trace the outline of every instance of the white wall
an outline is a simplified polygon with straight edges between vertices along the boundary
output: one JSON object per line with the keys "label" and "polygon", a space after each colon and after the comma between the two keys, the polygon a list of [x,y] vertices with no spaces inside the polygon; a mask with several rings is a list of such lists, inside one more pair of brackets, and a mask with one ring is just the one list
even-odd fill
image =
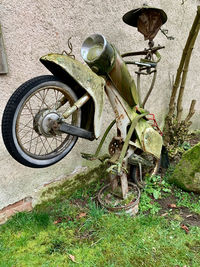
{"label": "white wall", "polygon": [[[115,0],[53,0],[0,0],[0,20],[2,27],[9,67],[9,75],[0,76],[1,100],[0,111],[1,115],[0,120],[5,106],[10,96],[19,85],[32,77],[49,73],[40,63],[39,57],[50,52],[61,52],[67,49],[67,39],[72,36],[73,51],[77,59],[81,60],[80,53],[80,48],[83,41],[89,34],[95,33],[102,33],[110,42],[114,43],[121,52],[140,50],[147,46],[147,43],[143,41],[143,36],[134,29],[123,23],[121,17],[129,10],[142,5],[144,1],[136,0],[117,1]],[[188,33],[196,13],[196,1],[186,0],[185,5],[181,5],[181,0],[177,1],[171,0],[165,1],[158,0],[146,1],[148,4],[164,9],[168,16],[168,22],[163,26],[169,30],[169,34],[177,38],[173,41],[167,40],[160,32],[154,41],[167,47],[162,52],[162,63],[160,63],[158,78],[155,89],[148,103],[147,107],[159,117],[162,125],[162,118],[166,112],[170,93],[170,78],[175,74]],[[63,176],[73,171],[75,167],[81,166],[84,163],[79,155],[80,150],[94,152],[97,143],[90,143],[87,141],[79,141],[71,154],[59,163],[54,166],[44,169],[32,169],[24,167],[13,160],[4,147],[3,142],[1,137],[0,142],[0,209],[25,197],[30,195],[45,183]],[[194,50],[187,81],[186,92],[184,97],[185,109],[189,108],[190,101],[194,98],[198,100],[196,108],[195,122],[194,126],[199,129],[200,123],[199,119],[200,109],[199,101],[200,99],[200,82],[199,78],[200,64],[200,37],[198,37]],[[112,119],[108,115],[111,111],[107,105],[105,115],[105,125]],[[144,96],[147,88],[142,90]]]}

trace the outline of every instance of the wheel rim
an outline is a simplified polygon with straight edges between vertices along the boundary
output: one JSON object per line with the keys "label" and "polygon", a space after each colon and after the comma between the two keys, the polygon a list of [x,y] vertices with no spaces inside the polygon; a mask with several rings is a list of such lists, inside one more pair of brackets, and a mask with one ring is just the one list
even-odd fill
{"label": "wheel rim", "polygon": [[[34,128],[34,122],[36,115],[45,110],[56,113],[61,116],[64,111],[75,102],[74,98],[64,89],[60,87],[53,85],[48,85],[33,91],[25,100],[21,106],[18,112],[16,120],[16,138],[19,145],[23,152],[33,158],[38,159],[44,159],[53,158],[58,155],[62,153],[65,149],[69,147],[76,137],[64,133],[60,133],[56,135],[47,136],[39,134]],[[68,123],[78,126],[79,122],[78,115],[75,111],[67,120]]]}

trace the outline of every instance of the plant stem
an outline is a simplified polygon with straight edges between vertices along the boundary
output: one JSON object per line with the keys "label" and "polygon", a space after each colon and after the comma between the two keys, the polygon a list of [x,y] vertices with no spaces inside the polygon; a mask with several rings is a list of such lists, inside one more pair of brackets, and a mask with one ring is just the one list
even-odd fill
{"label": "plant stem", "polygon": [[191,29],[184,49],[182,55],[180,63],[178,68],[177,71],[175,82],[173,86],[172,92],[169,105],[169,109],[168,116],[170,117],[173,115],[175,107],[174,106],[175,101],[177,92],[180,82],[182,72],[185,62],[186,56],[192,40],[194,36],[196,33],[196,29],[199,22],[200,12],[200,6],[198,6],[197,9],[197,13]]}
{"label": "plant stem", "polygon": [[[198,24],[197,24],[193,34],[193,38],[192,38],[189,46],[188,49],[185,59],[184,67],[182,77],[179,93],[178,99],[177,102],[177,122],[180,123],[183,109],[182,105],[182,101],[185,87],[187,77],[188,69],[191,57],[192,52],[194,47],[195,42],[199,32],[200,26],[200,12],[198,12],[197,13],[196,17],[198,17]],[[200,11],[200,9],[198,10]]]}
{"label": "plant stem", "polygon": [[190,107],[189,112],[185,120],[186,125],[190,120],[191,118],[194,114],[195,113],[195,109],[193,108],[195,108],[196,100],[192,100]]}

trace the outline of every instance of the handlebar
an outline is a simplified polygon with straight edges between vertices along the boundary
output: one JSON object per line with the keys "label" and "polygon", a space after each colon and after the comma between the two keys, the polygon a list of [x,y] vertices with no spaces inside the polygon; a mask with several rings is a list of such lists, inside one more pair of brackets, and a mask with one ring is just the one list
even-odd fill
{"label": "handlebar", "polygon": [[132,56],[145,55],[149,55],[147,54],[151,53],[155,54],[158,50],[165,48],[164,46],[156,46],[158,47],[149,48],[151,49],[146,49],[142,51],[132,52],[125,53],[121,55],[122,58]]}

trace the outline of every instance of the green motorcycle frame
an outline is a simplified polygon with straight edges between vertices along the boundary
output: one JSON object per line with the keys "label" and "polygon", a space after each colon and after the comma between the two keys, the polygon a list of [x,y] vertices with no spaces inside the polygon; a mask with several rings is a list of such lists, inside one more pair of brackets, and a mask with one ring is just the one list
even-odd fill
{"label": "green motorcycle frame", "polygon": [[[102,35],[94,35],[87,38],[87,40],[95,39],[93,45],[89,48],[87,52],[99,45],[96,40],[101,40],[100,45],[102,51],[98,51],[98,57],[94,57],[90,62],[90,68],[70,56],[62,54],[50,54],[43,56],[40,60],[44,65],[57,78],[75,91],[79,98],[77,101],[61,114],[56,114],[56,108],[49,110],[45,109],[39,113],[36,114],[33,122],[35,131],[40,135],[46,135],[46,139],[51,136],[59,135],[62,131],[71,134],[69,130],[67,131],[63,125],[66,119],[79,109],[82,109],[81,121],[82,121],[80,129],[84,129],[90,133],[89,137],[75,132],[74,135],[91,140],[99,138],[101,133],[103,112],[105,101],[105,95],[107,95],[115,114],[117,129],[117,137],[120,138],[121,142],[125,142],[128,129],[133,121],[145,111],[138,111],[139,103],[139,98],[135,83],[128,70],[127,66],[115,47],[110,45]],[[162,146],[162,138],[158,132],[152,128],[145,116],[136,123],[134,138],[129,140],[129,144],[134,148],[135,147],[152,154],[159,159]],[[23,164],[32,167],[45,167],[55,163],[52,159],[48,163],[44,155],[38,164],[33,162],[28,162],[27,158],[22,161],[16,155],[15,158]],[[103,64],[104,62],[101,57],[105,52],[105,46],[108,46],[112,53],[107,64]],[[16,135],[13,146],[19,148],[22,144]],[[26,153],[31,157],[31,153],[22,147],[21,150]],[[12,131],[16,131],[19,125],[12,125]],[[7,138],[7,131],[3,139]],[[12,153],[10,146],[8,151]],[[100,70],[94,72],[95,68]],[[29,95],[23,97],[30,98]],[[3,122],[7,120],[7,115]],[[46,157],[51,156],[47,153]],[[23,106],[17,109],[22,109]],[[3,131],[5,133],[5,126]]]}

